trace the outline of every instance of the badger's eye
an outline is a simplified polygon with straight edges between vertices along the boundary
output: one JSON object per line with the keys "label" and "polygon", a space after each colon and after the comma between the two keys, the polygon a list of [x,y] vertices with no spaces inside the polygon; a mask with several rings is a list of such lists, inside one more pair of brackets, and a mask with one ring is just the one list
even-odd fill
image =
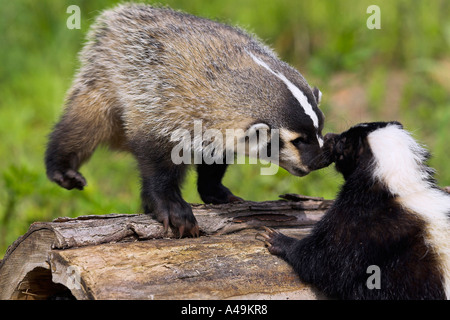
{"label": "badger's eye", "polygon": [[296,145],[303,144],[307,144],[308,142],[308,141],[305,137],[301,136],[299,136],[299,137],[291,141],[292,144]]}

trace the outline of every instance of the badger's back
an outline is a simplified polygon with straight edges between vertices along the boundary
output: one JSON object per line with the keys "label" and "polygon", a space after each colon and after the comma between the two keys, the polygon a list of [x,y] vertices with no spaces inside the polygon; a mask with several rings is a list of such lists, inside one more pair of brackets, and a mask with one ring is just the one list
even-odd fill
{"label": "badger's back", "polygon": [[305,114],[300,107],[287,110],[292,104],[292,94],[282,81],[257,64],[249,52],[263,60],[313,99],[311,89],[300,73],[278,59],[273,52],[254,37],[239,29],[202,18],[164,8],[155,8],[144,5],[122,5],[101,14],[88,35],[89,41],[81,53],[81,68],[77,79],[101,82],[118,97],[124,108],[126,124],[129,130],[136,131],[151,127],[158,136],[165,135],[180,127],[192,130],[193,119],[202,119],[205,127],[218,129],[229,128],[245,128],[254,121],[265,121],[275,127],[286,127],[286,123]]}

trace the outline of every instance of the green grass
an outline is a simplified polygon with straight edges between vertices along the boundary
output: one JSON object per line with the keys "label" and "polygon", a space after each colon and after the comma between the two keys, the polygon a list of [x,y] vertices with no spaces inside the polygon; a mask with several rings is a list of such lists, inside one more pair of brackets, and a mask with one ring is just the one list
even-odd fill
{"label": "green grass", "polygon": [[[450,107],[449,82],[445,75],[450,73],[450,1],[376,1],[381,9],[381,30],[366,29],[366,8],[374,1],[307,1],[285,0],[278,1],[242,0],[213,1],[199,0],[169,0],[160,2],[184,11],[241,26],[256,34],[279,53],[280,57],[299,69],[312,85],[317,85],[325,95],[322,109],[327,117],[325,132],[343,130],[363,119],[357,114],[343,117],[336,116],[336,89],[331,83],[339,74],[354,74],[356,80],[341,87],[358,86],[364,90],[367,102],[365,108],[371,121],[386,120],[386,115],[394,114],[414,135],[432,151],[433,157],[430,163],[437,171],[439,185],[450,185],[450,166],[446,163],[450,151]],[[118,1],[20,0],[14,1],[0,0],[0,258],[8,246],[35,221],[47,221],[59,216],[72,216],[118,212],[129,213],[139,211],[139,180],[135,162],[131,156],[99,149],[82,171],[89,183],[84,191],[67,191],[49,182],[46,177],[43,160],[47,136],[60,115],[65,93],[78,66],[77,53],[82,47],[87,30],[99,11],[113,6]],[[274,176],[261,176],[257,165],[230,165],[224,183],[237,195],[250,200],[276,199],[279,194],[290,192],[334,198],[342,179],[331,167],[302,178],[295,178],[282,169]],[[72,4],[80,5],[82,18],[81,30],[66,29],[66,8]],[[195,173],[192,169],[183,188],[184,197],[191,202],[200,202],[195,186]],[[394,71],[402,75],[401,92],[389,83]],[[396,105],[385,105],[396,94],[398,98]]]}

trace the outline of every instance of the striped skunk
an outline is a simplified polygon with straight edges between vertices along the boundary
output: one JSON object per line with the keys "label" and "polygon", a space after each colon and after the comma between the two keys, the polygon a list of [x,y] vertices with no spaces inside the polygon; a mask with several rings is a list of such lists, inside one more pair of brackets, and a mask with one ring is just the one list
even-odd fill
{"label": "striped skunk", "polygon": [[[430,156],[398,122],[375,122],[356,125],[340,135],[330,134],[325,135],[325,144],[330,160],[334,161],[337,171],[343,174],[345,181],[334,204],[314,227],[311,234],[301,240],[293,239],[269,228],[262,234],[270,253],[281,257],[292,266],[302,281],[313,285],[330,297],[344,299],[449,299],[450,292],[450,195],[438,188],[433,177],[434,171],[425,164]],[[369,285],[371,274],[378,270],[378,286]]]}

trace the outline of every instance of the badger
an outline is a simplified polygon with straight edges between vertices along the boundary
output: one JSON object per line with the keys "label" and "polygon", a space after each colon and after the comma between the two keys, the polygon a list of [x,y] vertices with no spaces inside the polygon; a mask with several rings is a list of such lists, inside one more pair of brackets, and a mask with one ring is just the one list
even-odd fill
{"label": "badger", "polygon": [[450,292],[450,195],[437,187],[433,176],[434,170],[425,164],[430,154],[397,122],[376,122],[356,125],[340,135],[328,133],[325,137],[325,149],[330,161],[334,161],[337,171],[343,174],[345,181],[333,205],[313,228],[312,233],[299,241],[270,228],[261,234],[270,252],[288,262],[303,281],[311,284],[330,297],[345,299],[449,299]]}
{"label": "badger", "polygon": [[[129,151],[136,158],[142,182],[141,195],[144,211],[163,223],[165,232],[170,227],[181,235],[199,235],[199,229],[191,208],[182,198],[180,187],[188,164],[172,162],[171,153],[176,143],[171,135],[175,131],[181,129],[193,132],[194,122],[201,121],[202,130],[216,130],[223,133],[228,129],[240,129],[243,134],[235,139],[248,139],[249,131],[257,135],[262,130],[279,132],[278,139],[268,141],[267,145],[276,142],[279,147],[278,164],[296,176],[302,176],[322,167],[321,152],[324,116],[319,107],[321,92],[316,88],[311,88],[303,76],[292,67],[278,59],[275,53],[254,36],[234,27],[166,8],[137,4],[125,4],[105,11],[98,17],[88,33],[87,42],[80,53],[80,67],[67,94],[64,112],[50,134],[45,157],[47,177],[66,189],[83,189],[87,181],[79,171],[80,166],[86,162],[98,145],[105,145],[115,150]],[[197,163],[198,180],[197,189],[204,203],[216,204],[242,200],[221,183],[228,163]],[[199,151],[193,147],[192,154]],[[228,154],[224,145],[224,156]]]}

